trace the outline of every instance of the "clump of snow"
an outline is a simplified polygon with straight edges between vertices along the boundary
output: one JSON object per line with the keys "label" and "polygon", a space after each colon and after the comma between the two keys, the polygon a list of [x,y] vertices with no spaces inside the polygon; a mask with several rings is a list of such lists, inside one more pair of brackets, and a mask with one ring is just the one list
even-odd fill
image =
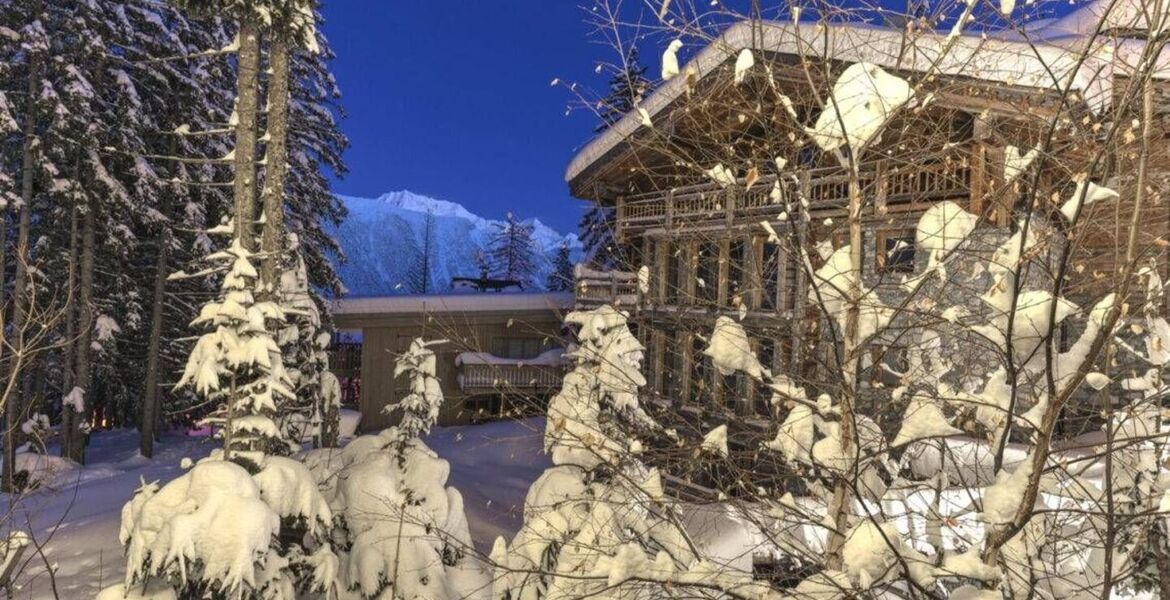
{"label": "clump of snow", "polygon": [[123,509],[120,539],[127,547],[126,588],[155,576],[180,581],[183,587],[199,582],[218,585],[229,595],[256,588],[267,565],[265,561],[280,530],[280,516],[261,499],[261,490],[246,470],[234,463],[208,459],[161,488],[156,484],[144,484]]}
{"label": "clump of snow", "polygon": [[810,302],[819,303],[844,331],[850,305],[850,292],[855,288],[860,292],[860,301],[857,333],[858,341],[866,340],[875,335],[887,326],[893,313],[877,296],[867,289],[860,279],[859,269],[853,265],[849,246],[845,245],[829,254],[824,264],[814,272],[815,289],[809,291]]}
{"label": "clump of snow", "polygon": [[1010,472],[1004,469],[997,473],[994,484],[986,488],[983,495],[982,512],[983,520],[990,524],[1005,524],[1013,521],[1023,499],[1025,490],[1032,472],[1032,463],[1030,457]]}
{"label": "clump of snow", "polygon": [[[19,449],[15,454],[14,473],[25,475],[25,487],[31,489],[63,483],[78,467],[77,463],[62,457]],[[0,459],[0,466],[4,461]]]}
{"label": "clump of snow", "polygon": [[84,398],[85,394],[85,390],[80,387],[74,386],[62,399],[62,406],[70,409],[77,413],[83,413],[85,410],[85,403]]}
{"label": "clump of snow", "polygon": [[704,173],[713,181],[723,187],[727,187],[735,184],[737,179],[733,170],[719,162]]}
{"label": "clump of snow", "polygon": [[649,294],[650,290],[650,268],[646,265],[642,265],[637,272],[637,277],[639,293],[644,296]]}
{"label": "clump of snow", "polygon": [[1098,201],[1105,201],[1116,200],[1120,197],[1118,192],[1107,187],[1101,186],[1086,180],[1079,182],[1072,196],[1064,202],[1060,209],[1063,216],[1071,223],[1082,209]]}
{"label": "clump of snow", "polygon": [[728,426],[724,424],[713,429],[704,436],[701,445],[703,450],[725,458],[728,456]]}
{"label": "clump of snow", "polygon": [[562,366],[565,362],[565,348],[554,348],[543,352],[535,357],[527,359],[522,359],[499,357],[486,352],[466,352],[458,354],[455,358],[456,366],[468,365],[521,366],[525,365],[546,366]]}
{"label": "clump of snow", "polygon": [[741,325],[729,317],[722,316],[717,319],[714,330],[702,354],[711,358],[712,362],[721,375],[726,376],[742,372],[759,381],[765,372],[751,346],[747,333]]}
{"label": "clump of snow", "polygon": [[[933,205],[925,211],[919,221],[916,231],[916,245],[926,253],[928,258],[927,271],[940,267],[940,262],[959,246],[971,233],[978,223],[978,217],[968,212],[954,202],[944,201]],[[940,271],[941,277],[945,280],[945,271]]]}
{"label": "clump of snow", "polygon": [[896,446],[904,445],[918,440],[951,436],[961,434],[961,430],[951,425],[945,416],[936,400],[924,394],[916,394],[912,399],[903,416],[902,425],[891,445]]}
{"label": "clump of snow", "polygon": [[863,62],[853,64],[840,74],[825,104],[825,109],[818,118],[810,133],[813,139],[823,150],[830,152],[847,145],[857,152],[877,138],[891,116],[911,99],[913,93],[908,82],[887,72],[877,65]]}
{"label": "clump of snow", "polygon": [[678,50],[682,48],[683,44],[678,38],[670,42],[663,54],[662,59],[661,77],[664,81],[670,79],[679,74],[679,64],[677,54]]}
{"label": "clump of snow", "polygon": [[737,57],[734,69],[734,81],[737,85],[742,83],[746,78],[748,73],[755,64],[755,60],[752,52],[749,48],[743,48],[740,52]]}
{"label": "clump of snow", "polygon": [[108,315],[102,314],[97,316],[94,323],[94,337],[97,342],[105,342],[113,339],[116,334],[121,332],[121,328],[117,321]]}
{"label": "clump of snow", "polygon": [[21,431],[26,435],[40,437],[44,437],[50,430],[50,421],[48,416],[40,413],[34,413],[20,427]]}
{"label": "clump of snow", "polygon": [[1032,148],[1021,156],[1019,148],[1013,145],[1009,145],[1004,148],[1004,178],[1006,183],[1012,182],[1028,169],[1028,168],[1038,155],[1040,148]]}

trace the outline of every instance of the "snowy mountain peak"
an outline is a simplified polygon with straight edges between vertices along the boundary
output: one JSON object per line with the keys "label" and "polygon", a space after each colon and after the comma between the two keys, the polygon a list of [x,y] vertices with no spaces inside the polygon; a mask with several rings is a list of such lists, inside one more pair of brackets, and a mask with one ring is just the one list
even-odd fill
{"label": "snowy mountain peak", "polygon": [[343,201],[349,205],[366,202],[385,205],[420,213],[431,213],[437,216],[457,217],[478,223],[486,223],[486,219],[472,213],[462,205],[452,202],[414,193],[408,190],[399,190],[385,193],[374,199],[370,199],[354,197],[343,197]]}
{"label": "snowy mountain peak", "polygon": [[[486,249],[496,226],[503,222],[478,216],[460,204],[403,190],[386,193],[374,198],[338,195],[350,213],[335,233],[348,259],[346,263],[336,266],[350,297],[375,296],[418,293],[417,276],[411,272],[421,261],[428,213],[433,216],[434,237],[431,241],[430,281],[426,293],[447,292],[452,277],[477,277],[474,257],[477,250]],[[552,258],[563,243],[568,244],[574,260],[580,257],[582,247],[576,233],[561,234],[534,217],[523,221],[532,225],[537,269],[532,278],[536,288],[543,285],[552,269]]]}

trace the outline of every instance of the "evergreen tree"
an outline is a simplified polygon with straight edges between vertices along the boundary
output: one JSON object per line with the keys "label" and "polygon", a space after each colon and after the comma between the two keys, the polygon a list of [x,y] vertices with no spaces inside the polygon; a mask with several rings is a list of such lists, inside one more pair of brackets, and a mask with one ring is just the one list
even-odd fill
{"label": "evergreen tree", "polygon": [[603,132],[627,114],[634,110],[651,88],[651,82],[646,76],[647,67],[641,64],[638,52],[636,47],[631,47],[625,58],[623,70],[615,74],[609,81],[609,92],[599,103],[598,114],[601,122],[594,131],[598,133]]}
{"label": "evergreen tree", "polygon": [[536,270],[535,261],[535,249],[532,237],[534,225],[519,221],[512,213],[508,213],[504,222],[494,224],[494,230],[490,239],[488,253],[496,278],[517,281],[524,287],[530,286]]}
{"label": "evergreen tree", "polygon": [[572,291],[574,286],[574,266],[571,260],[570,253],[570,249],[568,243],[562,243],[558,248],[557,252],[553,260],[553,271],[549,274],[546,286],[546,290],[559,292],[564,291]]}
{"label": "evergreen tree", "polygon": [[433,260],[436,231],[436,220],[432,211],[428,211],[424,217],[423,229],[419,246],[419,253],[411,270],[409,284],[411,292],[417,294],[426,294],[432,291]]}
{"label": "evergreen tree", "polygon": [[[609,80],[609,93],[600,101],[598,113],[601,122],[595,131],[601,133],[637,107],[641,100],[650,90],[651,82],[645,76],[647,68],[641,64],[636,46],[631,48],[626,57],[624,69]],[[616,212],[611,206],[591,205],[586,211],[579,224],[581,239],[585,249],[586,261],[592,266],[603,269],[611,269],[621,267],[626,260],[614,234],[616,226]]]}

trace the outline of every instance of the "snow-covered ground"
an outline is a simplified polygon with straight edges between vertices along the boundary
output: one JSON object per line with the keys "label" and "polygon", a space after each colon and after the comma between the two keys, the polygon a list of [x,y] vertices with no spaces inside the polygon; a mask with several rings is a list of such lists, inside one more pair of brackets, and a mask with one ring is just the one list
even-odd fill
{"label": "snow-covered ground", "polygon": [[[57,474],[49,485],[22,498],[10,522],[17,528],[31,530],[43,552],[30,548],[22,560],[26,563],[16,599],[91,598],[105,586],[121,581],[125,566],[118,538],[121,508],[142,481],[164,483],[182,474],[181,459],[199,460],[218,445],[207,437],[189,437],[177,434],[167,435],[156,447],[156,457],[149,460],[139,456],[137,432],[131,429],[94,433],[86,467]],[[449,484],[462,491],[472,537],[478,549],[488,552],[496,535],[512,536],[522,521],[523,500],[531,483],[551,464],[541,450],[544,418],[435,429],[424,441],[451,465]],[[6,510],[12,500],[4,494],[0,496]],[[56,577],[49,578],[47,564],[56,569]]]}

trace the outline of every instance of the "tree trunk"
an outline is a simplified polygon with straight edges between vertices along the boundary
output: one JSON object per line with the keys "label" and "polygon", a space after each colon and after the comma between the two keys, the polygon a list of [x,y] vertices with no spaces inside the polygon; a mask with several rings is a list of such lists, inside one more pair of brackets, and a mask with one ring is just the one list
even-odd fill
{"label": "tree trunk", "polygon": [[271,77],[268,92],[267,144],[265,158],[265,183],[262,195],[264,219],[262,242],[261,284],[267,297],[274,298],[279,288],[284,237],[283,209],[285,184],[288,167],[288,139],[290,96],[290,48],[285,38],[273,35],[269,49]]}
{"label": "tree trunk", "polygon": [[[142,418],[140,426],[140,452],[143,457],[153,458],[153,446],[159,414],[159,367],[165,293],[171,237],[169,223],[161,223],[156,243],[156,265],[151,312],[151,327],[149,336]],[[169,210],[169,195],[164,194],[160,210],[165,215]],[[171,156],[175,155],[177,143],[172,142]]]}
{"label": "tree trunk", "polygon": [[260,33],[256,23],[244,20],[240,23],[237,85],[238,91],[236,137],[234,160],[234,196],[235,234],[244,248],[250,251],[256,251],[253,226],[256,215],[256,136],[258,109],[258,76],[260,57]]}
{"label": "tree trunk", "polygon": [[[21,205],[20,209],[19,230],[16,253],[16,279],[13,294],[13,331],[15,338],[11,344],[16,350],[10,359],[8,377],[10,383],[22,366],[22,337],[20,329],[25,316],[24,297],[24,283],[27,276],[27,253],[31,203],[34,189],[35,173],[34,163],[37,108],[33,99],[37,97],[40,75],[40,59],[38,54],[33,54],[29,60],[28,96],[23,134],[22,155]],[[21,410],[19,401],[11,396],[13,386],[8,384],[3,400],[5,405],[4,455],[2,481],[4,490],[13,491],[16,437],[18,430]],[[7,219],[0,219],[0,227],[4,231],[0,244],[6,243],[7,231]],[[3,275],[0,275],[0,290],[3,290]],[[5,264],[0,260],[0,274]]]}
{"label": "tree trunk", "polygon": [[[65,339],[62,358],[61,390],[63,394],[69,394],[76,382],[75,359],[77,328],[76,319],[77,270],[79,254],[80,236],[79,211],[76,203],[70,208],[70,230],[69,255],[67,269],[67,280],[68,300],[64,308],[65,330]],[[68,446],[72,443],[75,415],[63,406],[62,415],[62,456],[68,456]]]}
{"label": "tree trunk", "polygon": [[95,318],[94,295],[95,234],[96,224],[96,203],[91,200],[86,208],[82,222],[82,238],[79,299],[80,307],[79,332],[77,337],[76,387],[80,387],[85,393],[83,410],[73,416],[72,426],[68,432],[68,443],[64,449],[66,456],[80,463],[84,463],[86,440],[82,427],[92,410],[93,398],[91,387],[91,344]]}

